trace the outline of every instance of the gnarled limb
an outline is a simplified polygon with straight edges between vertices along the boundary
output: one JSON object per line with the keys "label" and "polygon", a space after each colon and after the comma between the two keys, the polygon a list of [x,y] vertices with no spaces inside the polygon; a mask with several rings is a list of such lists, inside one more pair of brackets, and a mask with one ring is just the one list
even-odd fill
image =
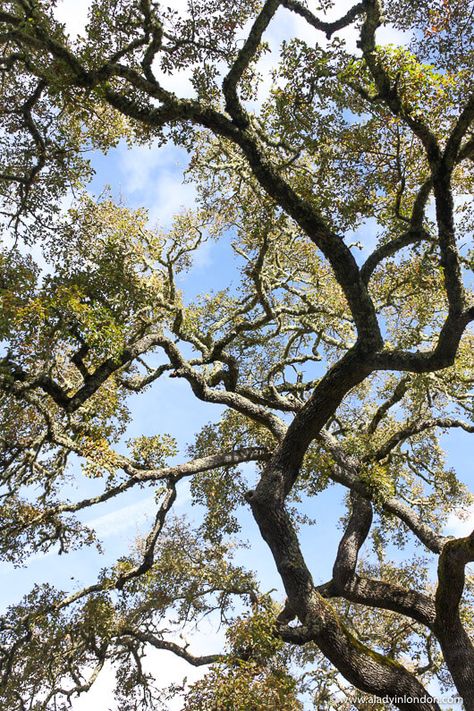
{"label": "gnarled limb", "polygon": [[436,620],[434,628],[440,643],[447,664],[457,688],[465,703],[467,711],[474,709],[474,646],[462,623],[459,612],[459,606],[465,583],[465,566],[470,562],[474,561],[474,531],[468,536],[446,542],[440,555],[438,569],[438,585],[436,593]]}
{"label": "gnarled limb", "polygon": [[357,561],[359,552],[369,533],[372,522],[372,506],[368,500],[351,491],[351,496],[352,510],[342,538],[339,545],[332,573],[332,583],[336,592],[343,592],[350,583],[356,572]]}
{"label": "gnarled limb", "polygon": [[461,339],[467,327],[474,319],[474,307],[470,307],[459,316],[448,315],[439,334],[435,347],[430,351],[417,351],[413,352],[400,350],[384,350],[373,355],[372,362],[374,370],[394,370],[417,373],[434,372],[451,366],[454,362]]}
{"label": "gnarled limb", "polygon": [[346,27],[352,23],[357,17],[363,13],[364,9],[364,2],[359,2],[349,9],[346,14],[337,20],[330,22],[323,21],[316,17],[307,7],[297,0],[283,0],[281,5],[292,11],[304,18],[309,24],[317,30],[324,32],[329,40],[336,31]]}
{"label": "gnarled limb", "polygon": [[407,590],[401,587],[382,580],[376,580],[358,575],[356,571],[358,554],[368,534],[372,520],[372,507],[369,500],[351,490],[352,510],[343,536],[339,545],[333,569],[333,575],[332,580],[318,587],[318,591],[324,598],[341,597],[352,602],[362,604],[381,609],[387,609],[411,618],[431,628],[435,619],[435,610],[434,601],[427,596],[413,590]]}
{"label": "gnarled limb", "polygon": [[276,12],[281,4],[281,0],[267,0],[264,4],[252,27],[229,72],[223,82],[223,92],[226,103],[226,110],[239,127],[245,129],[248,125],[249,121],[248,117],[239,100],[237,92],[237,86],[243,74],[248,67],[255,55],[264,33]]}
{"label": "gnarled limb", "polygon": [[[391,697],[400,709],[418,709],[422,711],[439,710],[439,704],[421,701],[427,697],[426,690],[415,677],[401,665],[375,652],[359,642],[344,626],[334,610],[319,594],[314,586],[311,575],[302,556],[297,537],[284,506],[284,474],[270,464],[264,473],[255,492],[248,493],[248,499],[263,537],[271,548],[276,565],[284,583],[289,603],[303,625],[312,634],[312,638],[324,654],[348,680],[358,688],[372,694]],[[396,700],[410,695],[413,702],[409,704]]]}

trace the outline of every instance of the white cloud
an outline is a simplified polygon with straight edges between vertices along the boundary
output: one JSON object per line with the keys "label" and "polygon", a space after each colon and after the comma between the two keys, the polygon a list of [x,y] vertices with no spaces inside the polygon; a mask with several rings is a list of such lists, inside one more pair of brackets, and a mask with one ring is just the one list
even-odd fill
{"label": "white cloud", "polygon": [[391,44],[399,46],[407,46],[411,38],[411,34],[410,32],[397,29],[390,25],[387,25],[380,28],[377,33],[377,43],[380,45],[387,45]]}
{"label": "white cloud", "polygon": [[115,684],[115,674],[111,665],[106,665],[102,670],[90,691],[72,700],[71,710],[76,711],[89,711],[92,709],[99,709],[102,711],[116,711],[117,707],[113,700],[113,691]]}
{"label": "white cloud", "polygon": [[173,216],[183,208],[192,208],[195,203],[195,188],[193,184],[183,182],[183,174],[188,162],[186,151],[169,144],[162,147],[156,145],[148,146],[138,146],[131,149],[124,147],[120,149],[119,158],[119,166],[120,174],[118,180],[122,182],[122,186],[126,195],[139,196],[141,204],[147,206],[150,212],[150,220],[152,224],[157,223],[165,227],[169,226]]}
{"label": "white cloud", "polygon": [[58,4],[55,10],[55,17],[62,23],[64,23],[69,34],[73,37],[83,34],[88,20],[88,10],[92,0],[61,0]]}
{"label": "white cloud", "polygon": [[150,210],[150,219],[152,223],[158,223],[166,227],[170,224],[174,215],[184,209],[192,209],[195,205],[195,187],[191,184],[184,184],[174,173],[159,173],[159,175],[155,182],[153,200]]}
{"label": "white cloud", "polygon": [[461,537],[468,536],[474,529],[474,504],[469,507],[468,512],[453,512],[448,518],[446,525],[446,530],[447,534],[457,537]]}
{"label": "white cloud", "polygon": [[[174,683],[181,684],[185,676],[189,684],[194,683],[205,674],[208,667],[194,667],[170,652],[154,650],[146,656],[144,666],[147,671],[151,671],[162,688]],[[100,709],[100,711],[120,711],[118,704],[114,701],[115,673],[112,665],[106,665],[89,691],[72,700],[71,711],[89,711],[93,709]],[[167,701],[168,711],[179,711],[183,708],[180,696]]]}
{"label": "white cloud", "polygon": [[214,245],[210,240],[201,244],[195,252],[193,258],[193,263],[190,271],[185,277],[187,278],[194,273],[210,267],[214,263],[213,254],[213,249]]}
{"label": "white cloud", "polygon": [[187,68],[179,70],[174,70],[172,74],[168,74],[162,71],[157,61],[155,61],[153,65],[153,71],[156,78],[164,89],[175,94],[181,98],[196,98],[196,93],[191,82],[191,78],[192,74],[191,70]]}

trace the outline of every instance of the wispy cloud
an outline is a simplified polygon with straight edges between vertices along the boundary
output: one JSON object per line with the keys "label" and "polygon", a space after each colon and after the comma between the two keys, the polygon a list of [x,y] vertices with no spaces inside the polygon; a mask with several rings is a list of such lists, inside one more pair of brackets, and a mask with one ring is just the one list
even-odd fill
{"label": "wispy cloud", "polygon": [[146,205],[150,212],[150,221],[168,227],[173,216],[182,208],[192,208],[195,203],[195,186],[183,182],[183,172],[187,166],[188,158],[185,151],[169,144],[163,147],[153,146],[139,146],[132,149],[125,147],[120,150],[118,163],[119,173],[117,177],[123,188],[124,193],[132,197],[139,197],[141,204]]}
{"label": "wispy cloud", "polygon": [[[86,521],[85,525],[95,530],[99,538],[106,538],[123,534],[135,528],[138,532],[145,525],[150,523],[156,513],[160,502],[156,500],[155,496],[151,495],[110,512]],[[189,486],[181,486],[178,498],[175,504],[175,508],[180,508],[190,501]]]}
{"label": "wispy cloud", "polygon": [[134,527],[138,528],[149,522],[157,508],[157,504],[154,496],[150,496],[142,500],[120,508],[115,511],[94,518],[86,522],[86,525],[94,530],[100,538],[105,538],[118,535],[127,531]]}

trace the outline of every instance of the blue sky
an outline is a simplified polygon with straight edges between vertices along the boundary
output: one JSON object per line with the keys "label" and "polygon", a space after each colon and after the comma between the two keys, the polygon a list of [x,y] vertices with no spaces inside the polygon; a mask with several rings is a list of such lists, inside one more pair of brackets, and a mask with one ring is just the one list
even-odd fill
{"label": "blue sky", "polygon": [[[33,558],[27,568],[16,570],[4,563],[1,568],[8,581],[0,594],[1,606],[15,602],[37,582],[49,582],[66,589],[94,582],[99,569],[113,562],[150,525],[154,507],[154,499],[149,492],[131,491],[117,501],[113,500],[88,512],[84,519],[92,524],[104,542],[104,556],[98,556],[88,549],[57,558],[54,554]],[[195,194],[193,185],[183,183],[183,172],[187,163],[186,153],[169,145],[162,148],[139,147],[131,149],[122,144],[105,156],[94,156],[95,177],[90,187],[91,193],[100,194],[106,185],[110,185],[114,196],[121,196],[129,207],[147,206],[151,224],[158,222],[166,229],[174,213],[182,207],[188,208],[193,205]],[[219,416],[220,408],[195,400],[187,383],[178,379],[163,379],[144,394],[130,400],[132,419],[126,437],[167,432],[176,436],[183,456],[185,446],[192,442],[193,436],[203,425]],[[329,578],[340,534],[336,524],[342,512],[341,504],[345,491],[340,487],[332,487],[313,502],[310,513],[317,521],[317,527],[302,530],[302,546],[308,562],[312,563],[316,582],[323,582]],[[189,298],[203,290],[227,288],[234,277],[234,265],[229,244],[223,241],[206,243],[201,249],[183,287]],[[263,590],[275,589],[281,593],[281,585],[268,550],[263,542],[249,513],[243,510],[240,520],[253,547],[246,554],[247,565],[256,570],[263,583]],[[464,432],[456,431],[444,438],[449,464],[457,469],[461,479],[473,486],[474,477],[468,454],[467,436]],[[177,681],[186,673],[191,680],[201,673],[166,653],[150,654],[150,664],[159,669],[164,682]],[[113,675],[109,669],[91,692],[72,704],[74,711],[85,711],[93,708],[108,709]],[[59,13],[72,32],[81,32],[86,14],[87,0],[67,0],[59,5]],[[195,651],[213,652],[222,644],[222,633],[210,624],[192,639]],[[303,21],[295,18],[293,28],[281,18],[272,32],[275,43],[296,28],[305,37],[308,31]],[[177,512],[192,514],[188,486],[184,482],[179,489]],[[461,522],[452,517],[448,533],[461,535],[473,529],[474,508],[469,521]],[[174,79],[173,90],[182,95],[190,93],[186,74]],[[370,224],[357,232],[356,239],[364,239],[366,249],[372,246],[373,231]],[[93,493],[100,483],[84,479],[80,483],[80,498]],[[386,30],[384,36],[385,42],[398,40],[401,34]],[[338,2],[335,12],[339,14],[352,3]],[[269,67],[271,56],[264,57],[262,71]]]}

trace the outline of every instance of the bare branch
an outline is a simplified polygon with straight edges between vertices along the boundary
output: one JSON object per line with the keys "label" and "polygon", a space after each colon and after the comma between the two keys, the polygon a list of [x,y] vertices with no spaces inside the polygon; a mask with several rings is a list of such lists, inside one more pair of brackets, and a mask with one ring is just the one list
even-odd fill
{"label": "bare branch", "polygon": [[180,657],[193,666],[202,666],[216,663],[222,659],[222,655],[216,654],[201,656],[195,656],[188,652],[186,648],[175,643],[158,637],[156,635],[133,628],[125,627],[119,632],[119,637],[130,637],[144,643],[152,645],[156,649],[169,651]]}
{"label": "bare branch", "polygon": [[379,448],[374,454],[368,455],[367,460],[374,458],[379,461],[385,458],[396,446],[412,436],[420,433],[429,429],[438,428],[444,429],[453,428],[460,428],[470,433],[474,433],[474,426],[460,420],[446,417],[444,418],[440,417],[426,420],[418,420],[404,426]]}
{"label": "bare branch", "polygon": [[411,376],[406,376],[399,381],[392,394],[385,402],[380,405],[373,417],[367,428],[367,434],[373,434],[382,420],[386,415],[390,408],[402,400],[409,387],[411,380]]}
{"label": "bare branch", "polygon": [[166,516],[176,500],[176,486],[170,481],[169,481],[167,490],[156,514],[153,527],[146,539],[144,549],[142,562],[131,570],[121,574],[116,582],[116,588],[121,591],[125,584],[129,581],[144,574],[153,567],[155,546],[165,523]]}

